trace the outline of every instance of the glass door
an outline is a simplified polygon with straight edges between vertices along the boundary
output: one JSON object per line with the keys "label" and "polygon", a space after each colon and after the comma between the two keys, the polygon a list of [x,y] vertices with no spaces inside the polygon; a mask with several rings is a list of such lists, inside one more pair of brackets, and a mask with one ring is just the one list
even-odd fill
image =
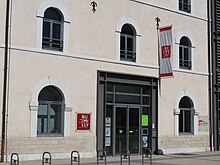
{"label": "glass door", "polygon": [[139,153],[140,147],[140,110],[139,108],[124,106],[126,107],[116,107],[116,125],[115,144],[115,154],[119,154],[124,150],[129,150],[131,154],[132,153]]}
{"label": "glass door", "polygon": [[129,112],[129,147],[130,153],[139,153],[140,135],[140,128],[139,130],[140,122],[140,113],[139,108],[134,108],[130,107],[128,108]]}
{"label": "glass door", "polygon": [[128,133],[127,122],[127,107],[116,107],[116,128],[115,145],[115,154],[120,154],[122,150],[127,150],[128,141],[127,140]]}

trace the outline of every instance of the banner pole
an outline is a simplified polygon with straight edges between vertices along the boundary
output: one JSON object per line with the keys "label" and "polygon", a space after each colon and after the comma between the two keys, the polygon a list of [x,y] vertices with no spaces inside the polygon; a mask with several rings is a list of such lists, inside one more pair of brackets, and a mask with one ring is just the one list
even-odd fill
{"label": "banner pole", "polygon": [[161,97],[161,85],[160,70],[160,48],[159,33],[159,28],[160,24],[159,26],[160,20],[160,18],[158,17],[155,18],[156,24],[157,35],[158,45],[158,62],[159,70],[158,74],[159,73],[158,77],[158,81],[159,93]]}

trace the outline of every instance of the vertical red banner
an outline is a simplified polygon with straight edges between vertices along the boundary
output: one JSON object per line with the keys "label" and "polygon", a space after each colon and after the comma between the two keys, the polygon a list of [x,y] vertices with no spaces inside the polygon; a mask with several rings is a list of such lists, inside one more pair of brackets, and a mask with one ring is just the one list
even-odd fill
{"label": "vertical red banner", "polygon": [[171,62],[173,52],[172,47],[173,47],[172,42],[172,26],[170,26],[166,27],[160,28],[160,58],[160,77],[166,77],[173,76],[172,65],[172,60]]}
{"label": "vertical red banner", "polygon": [[91,114],[83,113],[77,113],[77,130],[90,130],[90,120]]}

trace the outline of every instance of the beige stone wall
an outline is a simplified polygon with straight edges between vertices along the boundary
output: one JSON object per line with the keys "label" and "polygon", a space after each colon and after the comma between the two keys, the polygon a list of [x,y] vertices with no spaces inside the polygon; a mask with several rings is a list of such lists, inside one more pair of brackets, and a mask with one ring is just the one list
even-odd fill
{"label": "beige stone wall", "polygon": [[192,135],[183,135],[181,136],[160,136],[159,139],[159,145],[164,154],[181,153],[190,152],[194,152],[209,151],[209,136],[207,135],[194,136]]}
{"label": "beige stone wall", "polygon": [[[12,48],[10,54],[9,100],[8,105],[8,110],[9,114],[7,132],[8,141],[7,145],[8,153],[15,152],[23,154],[40,154],[45,151],[58,152],[69,152],[74,149],[89,153],[94,155],[96,148],[96,130],[97,90],[97,72],[100,71],[158,78],[158,44],[155,18],[160,16],[161,22],[161,27],[173,24],[173,57],[172,62],[174,69],[174,78],[165,79],[161,80],[158,92],[158,122],[159,148],[167,150],[172,149],[176,150],[184,148],[202,148],[206,150],[208,146],[208,132],[198,132],[198,135],[190,136],[174,136],[175,132],[174,110],[178,105],[177,98],[179,94],[184,91],[189,91],[192,95],[199,115],[208,116],[208,85],[207,32],[206,11],[206,2],[201,3],[194,0],[194,10],[192,14],[185,14],[177,10],[177,1],[169,0],[170,1],[140,0],[153,5],[145,5],[125,0],[113,0],[99,1],[97,12],[93,14],[90,6],[91,0],[80,0],[76,1],[68,0],[59,0],[65,7],[70,17],[68,41],[69,47],[68,52],[59,52],[42,50],[36,47],[37,43],[37,30],[37,11],[41,4],[46,0],[35,0],[31,3],[26,0],[13,1],[12,11],[11,38]],[[70,135],[67,137],[37,137],[31,138],[31,120],[30,103],[34,88],[41,81],[51,77],[55,79],[63,84],[67,90],[70,96],[70,101],[72,110],[70,114]],[[129,17],[135,20],[141,32],[140,41],[140,63],[128,63],[116,60],[116,34],[115,29],[120,20],[120,19]],[[177,39],[180,34],[189,34],[193,42],[193,71],[185,71],[178,68],[178,43]],[[76,132],[76,112],[81,112],[92,113],[92,119],[91,132]],[[0,53],[4,54],[4,18],[0,16]],[[0,1],[0,15],[4,15],[5,1]],[[3,62],[0,63],[1,70],[3,70]],[[0,72],[1,80],[3,72]],[[2,56],[0,56],[0,60],[3,61]],[[159,8],[154,6],[158,4]],[[45,146],[48,142],[49,146]]]}
{"label": "beige stone wall", "polygon": [[[196,62],[201,61],[196,66],[196,70],[202,72],[207,72],[206,62],[207,58],[204,54],[207,50],[207,32],[206,17],[201,12],[197,12],[190,14],[184,14],[183,12],[179,12],[176,7],[172,7],[177,5],[177,1],[161,1],[157,2],[151,1],[147,1],[147,3],[157,5],[162,8],[158,8],[129,1],[121,0],[119,5],[117,0],[104,2],[100,3],[97,9],[97,12],[93,14],[89,5],[90,1],[88,0],[73,2],[66,0],[60,1],[65,7],[70,17],[69,32],[69,39],[63,42],[69,42],[69,53],[74,54],[87,56],[95,58],[102,58],[115,61],[116,45],[116,27],[120,19],[127,17],[130,17],[136,21],[141,31],[140,58],[140,64],[158,66],[157,51],[157,35],[155,21],[155,17],[160,17],[161,21],[160,26],[173,25],[173,39],[175,44],[175,38],[178,34],[183,31],[191,34],[195,42]],[[32,3],[31,6],[26,6],[26,0],[22,0],[13,2],[12,13],[12,23],[11,27],[12,33],[12,45],[24,48],[29,48],[36,49],[37,39],[37,27],[37,11],[42,3],[42,0],[38,0]],[[205,2],[201,3],[195,2],[195,9],[201,11],[206,11]],[[176,67],[176,60],[174,55],[173,67]],[[174,53],[176,50],[174,43]],[[167,7],[171,10],[166,10]],[[2,30],[5,28],[2,25]],[[204,56],[204,59],[199,57]],[[205,36],[201,36],[202,33]]]}
{"label": "beige stone wall", "polygon": [[48,137],[28,138],[9,138],[8,141],[8,154],[11,153],[15,152],[15,151],[21,154],[36,154],[45,152],[58,153],[67,153],[77,149],[77,151],[82,152],[95,152],[96,145],[95,144],[95,137],[89,136],[91,137],[85,136],[76,136],[72,137]]}
{"label": "beige stone wall", "polygon": [[96,148],[95,137],[91,136],[76,136],[72,137],[49,137],[27,138],[9,138],[7,142],[8,143],[7,148],[7,155],[10,156],[13,152],[19,153],[21,160],[34,159],[41,159],[44,152],[50,152],[52,156],[53,159],[60,158],[58,157],[65,158],[70,158],[70,154],[71,152],[76,150],[80,153],[81,157],[91,157],[95,156],[94,153],[96,152]]}

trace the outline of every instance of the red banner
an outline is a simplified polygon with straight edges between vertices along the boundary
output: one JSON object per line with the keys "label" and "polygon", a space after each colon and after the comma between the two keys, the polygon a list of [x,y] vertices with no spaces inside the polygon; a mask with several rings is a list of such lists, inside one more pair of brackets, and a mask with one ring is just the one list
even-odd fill
{"label": "red banner", "polygon": [[77,130],[90,130],[90,114],[82,113],[77,113]]}
{"label": "red banner", "polygon": [[172,47],[173,47],[172,42],[172,26],[167,27],[161,28],[160,29],[160,51],[159,49],[160,55],[160,77],[162,77],[173,76],[172,67],[172,62],[171,60],[173,52]]}

